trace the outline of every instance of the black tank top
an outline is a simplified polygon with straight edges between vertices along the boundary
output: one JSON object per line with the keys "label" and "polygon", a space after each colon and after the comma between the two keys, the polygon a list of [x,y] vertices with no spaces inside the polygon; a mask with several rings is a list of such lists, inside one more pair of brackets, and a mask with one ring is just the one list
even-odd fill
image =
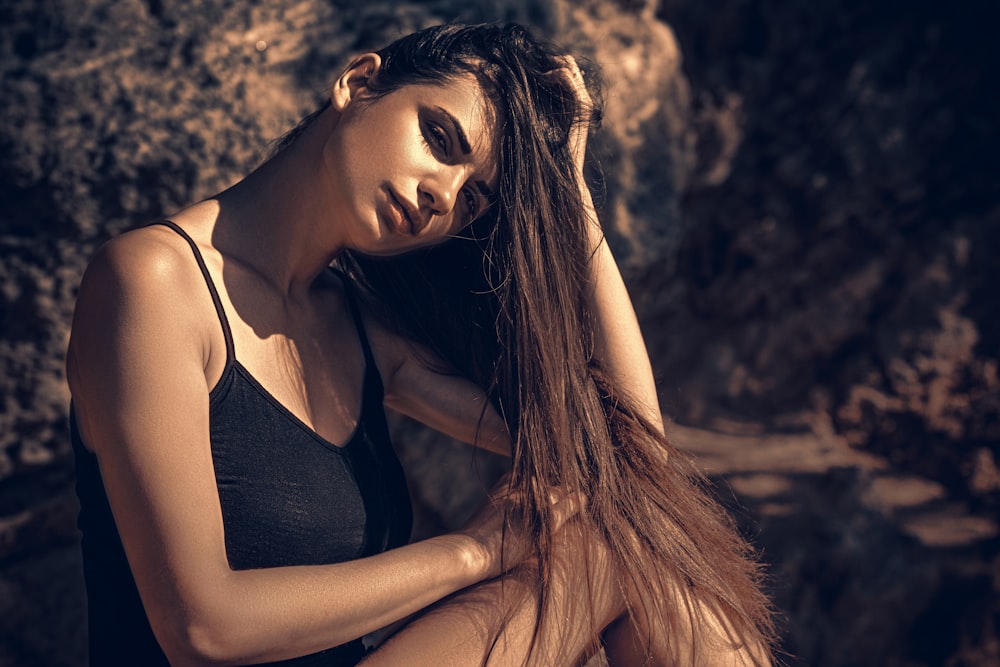
{"label": "black tank top", "polygon": [[[227,557],[234,570],[296,565],[329,564],[375,554],[407,543],[411,528],[411,508],[403,472],[390,442],[383,406],[383,388],[348,278],[341,276],[366,359],[361,413],[354,433],[343,447],[325,440],[277,402],[235,358],[231,330],[216,289],[195,242],[175,223],[162,221],[188,241],[206,281],[225,336],[227,356],[224,372],[210,394],[210,435],[212,455],[224,522]],[[88,597],[90,658],[92,666],[125,664],[162,665],[168,664],[149,626],[110,509],[95,455],[84,447],[71,406],[70,425],[76,464],[84,568]],[[360,639],[314,654],[271,665],[355,665],[365,653]]]}

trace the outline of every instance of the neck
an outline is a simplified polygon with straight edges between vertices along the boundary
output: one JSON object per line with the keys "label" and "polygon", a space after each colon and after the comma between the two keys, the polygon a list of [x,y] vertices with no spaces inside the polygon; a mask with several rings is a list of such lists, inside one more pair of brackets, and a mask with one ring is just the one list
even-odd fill
{"label": "neck", "polygon": [[319,116],[292,145],[266,162],[245,178],[218,196],[218,215],[213,231],[213,244],[222,252],[248,266],[278,290],[286,294],[309,289],[317,277],[344,248],[342,229],[336,218],[337,207],[321,184],[329,181],[324,177],[328,167],[323,160],[323,140],[335,119],[332,110]]}

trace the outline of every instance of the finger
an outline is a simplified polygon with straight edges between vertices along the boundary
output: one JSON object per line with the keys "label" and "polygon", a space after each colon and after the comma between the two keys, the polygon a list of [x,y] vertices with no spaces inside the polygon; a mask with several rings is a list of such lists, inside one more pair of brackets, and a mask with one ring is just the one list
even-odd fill
{"label": "finger", "polygon": [[587,505],[587,499],[585,493],[579,490],[572,491],[563,487],[554,487],[549,489],[549,498],[550,504],[554,507],[561,507],[563,510],[575,512],[585,509]]}
{"label": "finger", "polygon": [[583,493],[574,493],[566,495],[559,501],[552,506],[556,530],[560,529],[565,523],[586,510],[587,502]]}
{"label": "finger", "polygon": [[591,98],[582,72],[574,60],[571,60],[566,66],[552,71],[552,74],[557,75],[572,92],[581,104],[585,107],[589,107],[591,103]]}
{"label": "finger", "polygon": [[564,55],[556,57],[556,60],[562,63],[564,67],[572,71],[579,71],[579,67],[577,62],[574,57],[570,54],[564,54]]}
{"label": "finger", "polygon": [[576,88],[584,85],[584,80],[583,75],[578,63],[572,55],[557,56],[554,60],[562,66],[553,69],[546,73],[550,75],[557,75],[564,79]]}

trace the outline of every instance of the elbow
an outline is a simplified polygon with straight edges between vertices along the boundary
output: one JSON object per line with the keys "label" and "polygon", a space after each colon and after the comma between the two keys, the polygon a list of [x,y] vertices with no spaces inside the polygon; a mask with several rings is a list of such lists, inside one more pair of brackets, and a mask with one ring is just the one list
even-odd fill
{"label": "elbow", "polygon": [[230,665],[246,664],[253,657],[247,655],[246,641],[235,628],[238,624],[224,619],[182,614],[179,618],[175,618],[154,626],[155,634],[170,664],[189,667],[216,667]]}

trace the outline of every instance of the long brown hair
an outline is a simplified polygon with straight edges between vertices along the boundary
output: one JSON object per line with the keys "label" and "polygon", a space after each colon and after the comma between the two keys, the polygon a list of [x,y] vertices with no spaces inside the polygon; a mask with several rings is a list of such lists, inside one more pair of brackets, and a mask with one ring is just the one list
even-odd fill
{"label": "long brown hair", "polygon": [[[589,221],[576,178],[567,140],[575,123],[592,123],[601,104],[582,110],[573,92],[549,72],[562,66],[556,50],[534,40],[520,25],[439,26],[406,37],[381,50],[382,65],[370,87],[375,94],[387,94],[409,83],[444,82],[467,72],[476,75],[493,104],[498,136],[499,201],[461,236],[439,246],[385,261],[348,253],[341,260],[349,272],[373,296],[392,325],[437,355],[449,368],[484,387],[512,434],[513,512],[537,538],[538,627],[550,621],[554,609],[550,581],[555,520],[548,494],[553,485],[584,493],[587,506],[580,519],[603,539],[629,597],[631,613],[668,638],[667,646],[681,646],[684,617],[696,628],[715,620],[732,641],[769,651],[774,634],[769,601],[761,591],[760,572],[752,551],[712,495],[697,468],[634,409],[635,401],[620,391],[594,359],[595,331],[586,291],[590,272]],[[766,662],[770,656],[753,650],[755,660]]]}

